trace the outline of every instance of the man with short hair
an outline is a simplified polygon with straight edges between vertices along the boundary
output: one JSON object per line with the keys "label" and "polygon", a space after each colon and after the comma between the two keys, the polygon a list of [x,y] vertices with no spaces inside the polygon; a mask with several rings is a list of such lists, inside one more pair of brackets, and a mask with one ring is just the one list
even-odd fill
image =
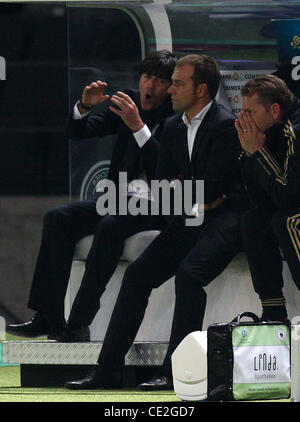
{"label": "man with short hair", "polygon": [[242,89],[243,101],[243,110],[239,113],[236,127],[242,147],[244,151],[240,159],[243,177],[251,203],[251,209],[244,215],[242,223],[242,232],[254,288],[258,294],[262,304],[263,312],[261,317],[262,321],[287,321],[287,312],[283,292],[282,263],[281,250],[287,262],[296,285],[300,289],[300,102],[290,91],[283,80],[273,75],[261,75],[247,82]]}
{"label": "man with short hair", "polygon": [[[169,218],[169,224],[134,263],[127,268],[96,367],[85,379],[66,383],[66,387],[72,389],[107,388],[121,387],[122,383],[122,369],[126,354],[133,342],[143,318],[152,289],[158,287],[176,274],[175,283],[176,300],[169,347],[162,367],[152,379],[138,386],[143,390],[164,390],[172,388],[171,355],[182,339],[192,331],[201,330],[206,304],[206,294],[203,288],[222,272],[241,248],[240,219],[246,203],[240,176],[238,157],[241,152],[238,138],[234,126],[235,116],[214,100],[220,81],[220,74],[216,61],[211,57],[204,55],[189,55],[178,60],[172,78],[172,84],[169,89],[174,109],[181,113],[168,119],[163,134],[157,169],[157,179],[171,182],[177,179],[184,182],[191,181],[194,188],[197,180],[204,180],[204,224],[189,226],[185,224],[188,213]],[[195,203],[196,210],[202,206]]]}
{"label": "man with short hair", "polygon": [[[162,229],[165,222],[157,216],[147,215],[117,215],[99,215],[96,209],[96,203],[100,194],[93,198],[74,203],[48,211],[44,220],[43,235],[32,284],[28,307],[37,311],[32,320],[26,323],[8,326],[7,330],[13,334],[31,337],[47,335],[49,339],[56,339],[67,342],[82,342],[91,340],[89,326],[93,320],[100,306],[100,297],[117,266],[122,253],[125,239],[134,234],[145,230]],[[140,70],[139,90],[130,90],[119,92],[111,97],[112,105],[106,110],[100,113],[90,113],[93,107],[107,100],[109,96],[104,94],[107,83],[100,81],[94,82],[84,88],[81,100],[76,103],[73,114],[69,117],[68,132],[69,138],[73,140],[117,134],[117,139],[112,156],[108,179],[118,187],[119,173],[126,172],[128,184],[124,194],[127,201],[134,196],[138,196],[140,201],[145,201],[148,207],[150,196],[150,190],[138,191],[138,187],[134,182],[142,179],[144,188],[154,178],[160,144],[160,138],[166,118],[174,114],[168,92],[176,59],[170,51],[163,50],[150,53],[141,63]],[[67,326],[64,319],[64,302],[76,243],[82,238],[94,233],[93,242],[87,258],[85,271],[80,288],[72,307]]]}

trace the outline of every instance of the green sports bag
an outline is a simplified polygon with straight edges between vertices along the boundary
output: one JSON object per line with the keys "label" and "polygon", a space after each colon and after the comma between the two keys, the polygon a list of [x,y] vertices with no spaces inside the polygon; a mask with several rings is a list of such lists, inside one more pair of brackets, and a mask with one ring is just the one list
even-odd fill
{"label": "green sports bag", "polygon": [[[278,322],[260,322],[258,316],[250,312],[246,312],[239,315],[230,323],[213,324],[208,327],[207,332],[208,399],[217,401],[224,400],[260,400],[286,398],[290,397],[291,380],[290,373],[290,327],[288,323]],[[253,322],[241,322],[242,317],[252,317]]]}

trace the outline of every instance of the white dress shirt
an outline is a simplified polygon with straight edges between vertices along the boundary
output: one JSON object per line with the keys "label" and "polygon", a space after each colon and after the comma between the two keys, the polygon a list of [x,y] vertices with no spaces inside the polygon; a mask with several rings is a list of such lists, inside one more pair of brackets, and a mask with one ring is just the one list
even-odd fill
{"label": "white dress shirt", "polygon": [[190,160],[191,160],[192,152],[196,135],[198,129],[211,106],[212,105],[212,101],[211,101],[193,118],[191,122],[190,123],[185,113],[183,114],[182,119],[186,126],[187,126],[188,130],[187,134],[188,148]]}

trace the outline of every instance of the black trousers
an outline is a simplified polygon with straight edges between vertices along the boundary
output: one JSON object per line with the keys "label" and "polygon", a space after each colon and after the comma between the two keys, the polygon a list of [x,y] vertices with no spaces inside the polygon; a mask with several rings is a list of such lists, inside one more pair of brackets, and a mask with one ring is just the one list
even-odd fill
{"label": "black trousers", "polygon": [[[168,350],[164,361],[163,370],[165,374],[171,374],[171,355],[182,339],[192,331],[201,330],[206,304],[206,294],[203,288],[222,272],[233,258],[242,248],[240,225],[240,215],[230,211],[216,212],[212,211],[200,227],[185,227],[183,223],[178,220],[168,226],[151,244],[138,259],[127,268],[116,304],[106,334],[99,358],[98,363],[109,368],[117,368],[123,365],[125,356],[134,340],[144,315],[152,289],[158,287],[170,278],[176,274],[175,283],[176,299],[171,334]],[[222,302],[220,297],[220,307]]]}
{"label": "black trousers", "polygon": [[125,239],[130,236],[140,231],[156,229],[162,230],[165,225],[164,219],[157,216],[133,216],[129,215],[121,216],[100,216],[96,210],[96,204],[97,198],[90,200],[82,201],[53,209],[47,212],[44,219],[42,239],[32,283],[28,305],[32,309],[47,313],[55,319],[64,319],[64,301],[71,269],[75,245],[80,239],[90,234],[94,234],[93,242],[86,261],[86,267],[80,288],[73,304],[69,320],[73,325],[90,325],[100,306],[100,298],[106,286],[117,266],[122,253]]}
{"label": "black trousers", "polygon": [[244,244],[247,255],[254,288],[261,300],[281,297],[283,285],[282,268],[282,261],[281,250],[286,260],[296,285],[300,290],[300,208],[287,211],[289,212],[277,211],[272,215],[268,216],[263,215],[257,210],[250,210],[243,216],[242,225],[242,232]]}

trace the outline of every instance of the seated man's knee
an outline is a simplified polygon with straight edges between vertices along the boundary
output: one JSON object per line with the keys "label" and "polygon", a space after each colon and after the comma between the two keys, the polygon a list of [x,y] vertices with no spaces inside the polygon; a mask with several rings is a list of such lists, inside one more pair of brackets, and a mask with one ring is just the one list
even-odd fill
{"label": "seated man's knee", "polygon": [[110,237],[115,233],[119,233],[121,228],[118,224],[118,222],[115,216],[106,215],[101,218],[100,219],[97,226],[96,231],[96,232],[101,233],[102,238],[105,234],[106,235]]}
{"label": "seated man's knee", "polygon": [[43,225],[43,230],[55,237],[61,235],[65,236],[71,240],[76,242],[83,236],[78,236],[78,227],[81,227],[80,222],[73,211],[71,206],[66,205],[52,209],[46,212]]}
{"label": "seated man's knee", "polygon": [[67,204],[66,206],[62,206],[47,210],[44,216],[44,224],[48,225],[52,225],[56,224],[61,221],[61,220],[65,214],[68,208]]}

